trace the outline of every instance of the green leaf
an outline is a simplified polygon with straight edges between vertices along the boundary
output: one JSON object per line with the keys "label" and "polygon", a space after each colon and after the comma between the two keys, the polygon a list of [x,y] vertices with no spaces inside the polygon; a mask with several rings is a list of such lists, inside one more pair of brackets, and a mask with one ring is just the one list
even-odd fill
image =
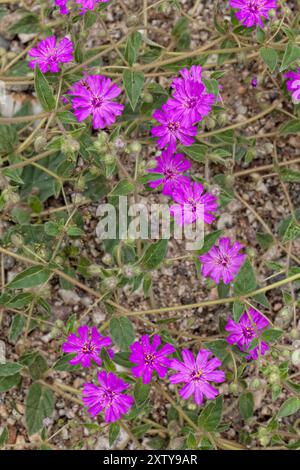
{"label": "green leaf", "polygon": [[28,305],[32,300],[33,298],[32,294],[27,292],[23,292],[15,296],[8,301],[5,305],[9,308],[19,309],[23,308]]}
{"label": "green leaf", "polygon": [[14,146],[17,144],[18,140],[17,132],[15,127],[2,124],[4,125],[0,125],[0,156],[14,151]]}
{"label": "green leaf", "polygon": [[241,317],[245,310],[245,306],[242,302],[238,301],[235,301],[233,305],[233,318],[236,323],[238,323]]}
{"label": "green leaf", "polygon": [[139,380],[138,380],[134,388],[134,395],[136,402],[137,405],[139,406],[143,404],[148,398],[150,391],[150,385],[148,384],[143,384],[141,379]]}
{"label": "green leaf", "polygon": [[80,365],[79,364],[75,366],[70,364],[69,363],[70,360],[74,358],[74,354],[69,354],[65,355],[61,358],[54,364],[53,369],[59,371],[66,371],[68,372],[78,370],[80,369]]}
{"label": "green leaf", "polygon": [[27,366],[29,370],[29,372],[33,380],[37,380],[41,378],[43,375],[48,369],[48,365],[44,357],[38,352],[31,352],[24,354],[20,359],[21,363]]}
{"label": "green leaf", "polygon": [[137,104],[143,88],[144,84],[144,74],[141,72],[134,72],[126,69],[123,73],[123,79],[125,90],[131,106],[134,111]]}
{"label": "green leaf", "polygon": [[116,372],[116,367],[114,363],[109,356],[107,351],[103,348],[101,351],[100,358],[101,356],[102,362],[102,366],[105,371],[110,372]]}
{"label": "green leaf", "polygon": [[298,394],[300,394],[300,384],[294,382],[290,380],[287,380],[286,383],[288,386],[289,387],[293,390]]}
{"label": "green leaf", "polygon": [[262,338],[267,342],[276,342],[283,334],[283,330],[279,329],[268,329],[262,333]]}
{"label": "green leaf", "polygon": [[268,47],[262,47],[259,52],[263,60],[270,70],[272,72],[274,72],[276,68],[278,60],[278,55],[276,50],[272,48]]}
{"label": "green leaf", "polygon": [[198,251],[197,250],[197,255],[201,255],[207,253],[212,247],[223,233],[223,230],[217,230],[205,236],[204,241],[203,247]]}
{"label": "green leaf", "polygon": [[124,351],[128,351],[130,346],[134,340],[135,335],[132,322],[126,317],[116,317],[112,318],[109,325],[111,336],[114,342]]}
{"label": "green leaf", "polygon": [[7,427],[5,426],[3,429],[3,430],[0,436],[0,449],[3,448],[6,443],[7,443],[8,439],[9,436]]}
{"label": "green leaf", "polygon": [[130,354],[132,353],[126,352],[119,352],[121,353],[116,353],[113,358],[113,361],[117,364],[122,366],[123,367],[128,368],[132,368],[133,366],[133,365],[129,360]]}
{"label": "green leaf", "polygon": [[51,274],[51,271],[47,269],[42,266],[36,266],[29,268],[17,275],[8,285],[9,288],[18,289],[34,287],[47,282]]}
{"label": "green leaf", "polygon": [[54,109],[56,105],[56,101],[51,88],[46,78],[42,72],[40,70],[38,66],[36,66],[35,69],[35,88],[39,102],[46,111],[50,111]]}
{"label": "green leaf", "polygon": [[[57,153],[44,158],[39,161],[39,165],[45,169],[45,171],[32,165],[27,165],[22,172],[22,178],[24,182],[21,192],[21,196],[27,196],[32,192],[37,193],[41,201],[43,202],[51,196],[57,196],[60,190],[60,186],[56,178],[46,172],[48,170],[52,173],[57,174],[57,169],[66,159],[66,157],[60,153]],[[95,185],[91,188],[95,194]]]}
{"label": "green leaf", "polygon": [[12,25],[9,29],[10,32],[16,34],[28,34],[37,33],[39,30],[39,18],[37,15],[28,12],[18,21]]}
{"label": "green leaf", "polygon": [[209,350],[215,355],[222,361],[228,356],[228,350],[227,352],[228,345],[227,341],[223,339],[217,339],[219,340],[212,341],[205,343],[204,342],[205,348]]}
{"label": "green leaf", "polygon": [[240,270],[234,282],[234,294],[237,295],[243,295],[252,292],[256,287],[256,280],[254,271],[252,266],[249,260],[247,259]]}
{"label": "green leaf", "polygon": [[5,392],[10,389],[19,384],[21,380],[21,377],[19,373],[16,374],[11,376],[5,377],[0,377],[0,393]]}
{"label": "green leaf", "polygon": [[257,242],[259,243],[262,248],[266,250],[271,246],[273,245],[274,241],[273,237],[272,235],[267,233],[257,232],[256,235]]}
{"label": "green leaf", "polygon": [[200,414],[198,420],[198,426],[203,430],[209,432],[215,431],[218,427],[221,421],[222,417],[223,404],[221,395],[215,400],[217,401],[207,404]]}
{"label": "green leaf", "polygon": [[17,363],[7,363],[5,364],[0,364],[0,377],[5,377],[12,376],[18,373],[23,367],[21,364]]}
{"label": "green leaf", "polygon": [[300,181],[300,171],[296,171],[285,168],[279,170],[279,173],[283,180],[283,181],[288,182],[292,182],[299,183]]}
{"label": "green leaf", "polygon": [[291,42],[289,42],[286,47],[283,58],[282,63],[280,68],[280,72],[284,71],[285,70],[294,62],[300,57],[300,48]]}
{"label": "green leaf", "polygon": [[116,422],[112,423],[111,423],[109,427],[109,446],[112,448],[120,433],[120,425]]}
{"label": "green leaf", "polygon": [[85,232],[79,227],[74,225],[69,227],[68,226],[67,233],[70,237],[81,237],[83,236]]}
{"label": "green leaf", "polygon": [[291,120],[286,122],[282,125],[280,126],[279,131],[280,135],[286,136],[287,135],[292,134],[296,134],[300,132],[300,120],[298,119],[293,119]]}
{"label": "green leaf", "polygon": [[193,144],[192,146],[186,147],[180,147],[180,151],[182,151],[188,156],[194,160],[194,161],[203,163],[206,159],[206,155],[208,150],[207,146],[203,144]]}
{"label": "green leaf", "polygon": [[140,262],[143,268],[147,270],[152,270],[157,268],[163,261],[166,255],[168,246],[168,239],[163,239],[159,241],[150,245],[146,250]]}
{"label": "green leaf", "polygon": [[286,400],[281,406],[278,412],[277,417],[280,418],[286,417],[296,413],[300,408],[300,399],[292,397]]}
{"label": "green leaf", "polygon": [[249,392],[245,392],[240,396],[239,403],[239,408],[241,417],[245,420],[249,418],[253,415],[254,407],[254,401],[253,394]]}
{"label": "green leaf", "polygon": [[124,179],[117,184],[109,194],[109,196],[125,196],[133,192],[135,187],[135,185],[131,182],[125,179]]}
{"label": "green leaf", "polygon": [[43,425],[43,420],[48,417],[52,415],[54,408],[54,396],[52,391],[48,389],[42,388],[39,383],[34,383],[30,387],[26,401],[26,423],[28,431],[29,436],[38,432],[42,429]]}
{"label": "green leaf", "polygon": [[125,55],[125,57],[130,66],[131,66],[135,63],[138,56],[138,54],[142,41],[142,36],[139,32],[135,31],[129,37],[126,44]]}
{"label": "green leaf", "polygon": [[24,329],[26,323],[25,319],[23,315],[15,315],[13,318],[10,329],[9,336],[9,340],[11,343],[15,343]]}

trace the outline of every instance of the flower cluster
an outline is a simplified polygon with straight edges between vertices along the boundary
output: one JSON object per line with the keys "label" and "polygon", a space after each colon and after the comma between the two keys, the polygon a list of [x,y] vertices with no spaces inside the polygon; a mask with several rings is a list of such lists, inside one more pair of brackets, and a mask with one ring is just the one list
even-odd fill
{"label": "flower cluster", "polygon": [[[76,4],[80,5],[79,6],[79,15],[84,15],[89,9],[90,11],[94,10],[97,5],[102,3],[107,3],[110,1],[108,0],[76,0]],[[65,15],[69,13],[68,5],[69,1],[67,0],[55,0],[55,5],[59,7],[61,15]]]}
{"label": "flower cluster", "polygon": [[245,26],[249,28],[258,25],[262,28],[264,27],[262,19],[268,19],[271,10],[276,10],[277,6],[276,4],[276,0],[230,0],[230,6],[235,9],[238,9],[236,16],[239,21]]}
{"label": "flower cluster", "polygon": [[185,146],[189,146],[194,143],[197,132],[197,123],[203,120],[203,117],[209,114],[212,109],[215,99],[214,95],[206,92],[206,88],[202,81],[202,68],[199,66],[193,66],[190,71],[184,68],[180,73],[181,77],[174,80],[172,84],[173,93],[172,98],[168,99],[161,109],[154,112],[153,117],[160,125],[152,128],[151,132],[153,136],[158,138],[157,144],[160,149],[166,148],[174,153],[178,141]]}
{"label": "flower cluster", "polygon": [[[183,145],[192,145],[191,135],[196,133],[197,129],[195,125],[211,112],[215,99],[214,95],[207,93],[203,82],[201,66],[194,65],[189,69],[185,68],[180,71],[180,76],[174,79],[171,85],[174,94],[161,109],[154,112],[153,117],[162,124],[152,129],[152,135],[159,137],[157,143],[160,148],[168,147],[156,159],[157,165],[147,171],[162,176],[150,182],[149,186],[154,189],[162,185],[162,194],[172,197],[174,202],[169,211],[178,225],[192,224],[198,220],[202,220],[205,224],[211,224],[215,219],[215,214],[218,208],[217,197],[204,190],[204,186],[200,183],[193,181],[185,174],[191,167],[190,163],[181,153],[175,153],[177,140]],[[237,241],[231,248],[230,239],[224,238],[207,253],[199,258],[202,263],[202,274],[206,277],[211,277],[218,285],[222,280],[226,285],[233,281],[245,259],[246,255],[239,253],[242,247]]]}
{"label": "flower cluster", "polygon": [[[196,404],[201,405],[205,396],[210,401],[218,395],[218,390],[212,386],[209,382],[222,383],[225,379],[224,371],[218,370],[222,363],[216,358],[211,358],[212,353],[204,349],[200,350],[195,360],[191,351],[185,349],[182,353],[183,362],[169,357],[175,352],[175,347],[170,344],[166,344],[161,347],[161,339],[159,335],[154,335],[151,342],[149,335],[143,335],[140,340],[135,342],[130,346],[131,354],[129,359],[133,365],[131,371],[135,378],[141,377],[144,384],[150,384],[155,371],[159,378],[165,378],[170,368],[178,372],[170,377],[170,382],[174,384],[181,383],[185,384],[180,393],[183,399],[188,399],[193,393]],[[111,372],[102,371],[97,374],[99,386],[86,382],[83,387],[83,402],[90,414],[94,417],[104,410],[105,422],[113,422],[121,418],[121,416],[127,413],[134,403],[134,397],[123,392],[129,388],[129,384]],[[90,332],[88,326],[84,325],[78,328],[78,335],[71,333],[62,347],[63,352],[76,354],[69,362],[72,366],[80,364],[84,367],[91,367],[91,360],[99,366],[103,365],[100,356],[102,348],[106,348],[111,345],[111,339],[107,337],[102,337],[94,326]],[[113,355],[112,350],[106,350],[112,359]]]}
{"label": "flower cluster", "polygon": [[[250,307],[249,310],[244,312],[237,323],[230,319],[225,327],[226,331],[231,332],[227,338],[227,342],[232,345],[237,345],[240,350],[248,353],[247,359],[251,359],[256,360],[260,355],[264,355],[267,350],[269,350],[269,345],[260,339],[262,333],[265,328],[269,326],[269,322],[261,313]],[[258,345],[251,348],[252,343],[258,340]]]}

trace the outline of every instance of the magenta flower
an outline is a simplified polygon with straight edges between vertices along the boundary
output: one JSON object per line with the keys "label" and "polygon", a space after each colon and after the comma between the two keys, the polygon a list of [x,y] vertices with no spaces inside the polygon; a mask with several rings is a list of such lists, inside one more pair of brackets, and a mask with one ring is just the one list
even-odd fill
{"label": "magenta flower", "polygon": [[86,11],[90,10],[94,10],[97,4],[102,3],[106,3],[110,0],[76,0],[76,3],[80,5],[81,5],[81,7],[80,14],[82,15],[86,13]]}
{"label": "magenta flower", "polygon": [[209,400],[214,400],[219,394],[218,390],[212,386],[209,382],[223,383],[225,379],[225,373],[221,370],[214,370],[221,366],[221,361],[214,357],[209,360],[209,359],[212,354],[210,351],[203,349],[200,350],[195,360],[193,353],[189,349],[184,349],[182,352],[183,362],[176,359],[172,359],[171,368],[179,372],[169,378],[172,384],[183,383],[187,383],[179,392],[182,398],[186,400],[192,395],[194,395],[194,399],[197,405],[201,405],[203,401],[204,396]]}
{"label": "magenta flower", "polygon": [[225,284],[231,283],[239,271],[246,258],[246,254],[242,254],[238,252],[244,247],[239,242],[235,242],[232,246],[229,238],[221,238],[219,241],[219,246],[215,245],[205,254],[200,256],[199,259],[202,264],[202,276],[209,277],[215,281],[218,285],[222,279]]}
{"label": "magenta flower", "polygon": [[202,120],[204,116],[208,115],[212,109],[215,99],[214,95],[206,93],[206,89],[203,83],[190,80],[182,80],[182,84],[177,84],[172,99],[168,100],[167,104],[173,113],[177,111],[182,116],[184,125],[189,126],[193,125]]}
{"label": "magenta flower", "polygon": [[194,138],[197,133],[197,127],[184,123],[182,117],[179,112],[174,112],[173,108],[168,107],[168,102],[164,105],[163,105],[161,110],[157,110],[153,113],[152,117],[158,121],[161,124],[151,129],[151,132],[154,137],[158,137],[157,143],[159,148],[162,149],[166,147],[172,153],[174,153],[176,148],[177,140],[179,140],[182,145],[189,146],[193,144],[195,140]]}
{"label": "magenta flower", "polygon": [[72,103],[74,111],[74,114],[79,122],[83,121],[85,119],[91,114],[93,118],[93,128],[96,129],[100,128],[102,129],[115,123],[117,117],[122,114],[124,107],[122,104],[117,103],[112,100],[120,95],[122,91],[115,83],[112,83],[110,79],[100,75],[91,75],[86,77],[82,80],[74,84],[69,92],[72,97]]}
{"label": "magenta flower", "polygon": [[129,360],[133,363],[138,365],[132,368],[132,372],[135,378],[142,377],[144,385],[151,382],[153,371],[155,370],[160,378],[164,378],[168,371],[171,361],[167,356],[175,352],[175,348],[170,344],[165,344],[159,351],[158,348],[161,343],[160,336],[154,334],[152,344],[150,343],[150,339],[148,335],[143,335],[140,340],[134,343],[130,346],[131,354]]}
{"label": "magenta flower", "polygon": [[277,9],[276,0],[230,0],[230,6],[235,9],[240,10],[236,14],[237,19],[241,22],[244,26],[249,27],[260,25],[261,28],[263,28],[262,18],[268,19],[270,10]]}
{"label": "magenta flower", "polygon": [[204,186],[200,183],[188,181],[190,182],[183,184],[179,187],[175,188],[172,194],[173,199],[177,204],[172,205],[170,208],[170,212],[178,225],[191,224],[199,219],[210,225],[216,217],[211,213],[216,212],[218,206],[216,197],[209,193],[204,193]]}
{"label": "magenta flower", "polygon": [[291,92],[292,99],[294,103],[298,103],[300,100],[300,68],[298,68],[297,72],[290,71],[285,74],[284,77],[290,79],[286,81],[288,91]]}
{"label": "magenta flower", "polygon": [[256,360],[259,355],[264,355],[269,348],[268,344],[260,340],[258,345],[249,351],[248,350],[253,340],[260,337],[263,329],[269,326],[269,321],[257,311],[253,308],[249,308],[248,312],[246,311],[243,313],[238,323],[236,323],[230,318],[225,328],[225,330],[231,333],[227,338],[227,342],[230,344],[236,344],[240,350],[250,354],[246,358]]}
{"label": "magenta flower", "polygon": [[251,84],[253,88],[256,88],[258,84],[258,81],[256,76],[255,75],[252,79]]}
{"label": "magenta flower", "polygon": [[62,15],[65,15],[69,13],[69,11],[67,7],[68,0],[55,0],[55,5],[59,7],[61,16]]}
{"label": "magenta flower", "polygon": [[70,62],[74,59],[73,54],[73,45],[71,41],[66,37],[62,39],[57,46],[57,41],[55,36],[53,35],[39,42],[36,47],[34,47],[28,52],[29,56],[33,59],[28,64],[30,68],[34,69],[37,63],[42,73],[46,73],[49,69],[53,73],[58,73],[60,68],[59,65],[61,63],[65,63]]}
{"label": "magenta flower", "polygon": [[189,181],[187,177],[183,176],[184,172],[190,169],[191,166],[190,161],[185,158],[183,154],[173,154],[168,150],[162,152],[161,156],[156,157],[157,165],[155,168],[147,170],[149,173],[162,174],[163,176],[162,178],[149,182],[149,186],[152,188],[156,188],[161,185],[163,185],[162,193],[165,195],[171,196],[174,189],[182,184],[186,184]]}
{"label": "magenta flower", "polygon": [[178,77],[176,77],[173,81],[171,85],[171,87],[176,89],[177,87],[182,85],[184,81],[189,80],[191,80],[195,82],[202,83],[202,67],[198,65],[192,65],[190,69],[185,68],[181,70],[179,72],[182,78]]}
{"label": "magenta flower", "polygon": [[125,415],[134,403],[133,397],[123,393],[121,393],[129,387],[124,381],[111,372],[108,373],[104,371],[98,374],[98,380],[100,387],[97,386],[91,383],[84,384],[83,391],[83,402],[89,413],[95,418],[104,408],[105,412],[105,422],[107,423],[116,421],[121,418],[121,415]]}
{"label": "magenta flower", "polygon": [[[62,346],[63,353],[76,353],[76,356],[68,362],[72,365],[76,365],[81,363],[83,367],[91,367],[91,363],[92,359],[96,364],[101,365],[102,362],[99,356],[101,349],[111,345],[111,338],[101,336],[96,327],[92,327],[90,335],[89,333],[89,329],[86,325],[78,328],[78,336],[72,332],[68,337],[67,340]],[[111,358],[113,354],[111,350],[107,350]]]}

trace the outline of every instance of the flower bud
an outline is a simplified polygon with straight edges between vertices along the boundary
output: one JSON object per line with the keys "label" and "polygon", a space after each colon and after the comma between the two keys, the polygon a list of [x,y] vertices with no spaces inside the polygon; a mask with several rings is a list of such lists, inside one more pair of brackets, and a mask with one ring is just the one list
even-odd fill
{"label": "flower bud", "polygon": [[47,139],[43,136],[38,136],[35,140],[34,144],[34,148],[36,152],[40,152],[44,150],[47,144]]}
{"label": "flower bud", "polygon": [[220,195],[221,191],[221,189],[219,185],[211,185],[209,188],[209,192],[213,195],[217,197]]}
{"label": "flower bud", "polygon": [[205,124],[207,128],[207,129],[211,130],[215,128],[216,124],[216,121],[211,117],[207,117],[205,120]]}
{"label": "flower bud", "polygon": [[228,186],[228,187],[232,187],[233,186],[235,182],[235,178],[234,175],[228,175],[225,177],[225,181]]}
{"label": "flower bud", "polygon": [[271,373],[268,379],[270,384],[276,384],[280,383],[280,375],[276,373]]}
{"label": "flower bud", "polygon": [[133,15],[128,16],[126,23],[126,26],[129,27],[138,26],[140,23],[140,17],[137,15],[133,14]]}
{"label": "flower bud", "polygon": [[108,253],[106,253],[102,258],[103,265],[104,264],[108,266],[111,266],[113,264],[113,260],[112,256]]}
{"label": "flower bud", "polygon": [[102,283],[105,290],[113,290],[117,287],[118,283],[118,279],[115,277],[114,276],[104,279],[103,283]]}
{"label": "flower bud", "polygon": [[104,159],[103,159],[105,164],[108,165],[110,165],[114,163],[115,161],[115,156],[113,154],[109,153],[108,153],[104,155]]}
{"label": "flower bud", "polygon": [[257,390],[261,387],[262,383],[260,379],[259,378],[255,378],[251,380],[250,386],[253,390]]}
{"label": "flower bud", "polygon": [[92,276],[97,276],[101,274],[102,273],[102,269],[99,265],[91,264],[87,269],[88,274]]}
{"label": "flower bud", "polygon": [[228,121],[228,117],[226,113],[222,112],[224,113],[220,113],[217,119],[218,123],[220,126],[224,126]]}
{"label": "flower bud", "polygon": [[61,149],[63,153],[67,156],[71,156],[74,154],[78,153],[80,149],[80,144],[74,139],[69,139],[69,138],[63,141]]}
{"label": "flower bud", "polygon": [[91,165],[90,171],[91,175],[96,176],[97,176],[101,175],[101,171],[100,168],[96,167],[98,166],[93,165],[92,167]]}
{"label": "flower bud", "polygon": [[276,325],[281,326],[287,326],[289,323],[292,317],[292,311],[290,307],[286,306],[279,312],[275,320]]}
{"label": "flower bud", "polygon": [[300,366],[300,349],[297,349],[297,350],[293,352],[291,357],[291,361],[294,366]]}
{"label": "flower bud", "polygon": [[123,268],[123,272],[124,276],[128,278],[128,279],[132,279],[135,275],[135,270],[133,266],[131,265],[125,265]]}
{"label": "flower bud", "polygon": [[237,383],[233,382],[235,383],[231,383],[229,386],[229,390],[232,394],[236,395],[239,391],[239,387]]}
{"label": "flower bud", "polygon": [[55,257],[54,262],[58,265],[62,265],[64,261],[63,257],[58,255],[58,256]]}
{"label": "flower bud", "polygon": [[141,152],[142,148],[142,145],[137,141],[133,141],[133,142],[129,144],[128,149],[130,152],[135,153],[137,154]]}
{"label": "flower bud", "polygon": [[126,144],[125,144],[124,140],[120,137],[119,137],[115,139],[113,145],[114,143],[114,147],[118,150],[122,150],[124,149]]}
{"label": "flower bud", "polygon": [[299,339],[300,333],[298,329],[294,328],[293,328],[290,333],[292,339],[295,340]]}
{"label": "flower bud", "polygon": [[149,103],[149,104],[153,103],[153,98],[152,94],[146,92],[142,94],[142,98],[145,103]]}
{"label": "flower bud", "polygon": [[271,18],[276,17],[276,10],[275,9],[271,9],[270,11],[269,9],[269,17]]}
{"label": "flower bud", "polygon": [[12,235],[10,240],[13,245],[18,248],[22,248],[20,247],[24,246],[24,241],[23,237],[19,234],[16,233]]}
{"label": "flower bud", "polygon": [[64,326],[65,326],[63,321],[60,319],[58,319],[57,321],[56,319],[55,326],[60,329],[64,328]]}

